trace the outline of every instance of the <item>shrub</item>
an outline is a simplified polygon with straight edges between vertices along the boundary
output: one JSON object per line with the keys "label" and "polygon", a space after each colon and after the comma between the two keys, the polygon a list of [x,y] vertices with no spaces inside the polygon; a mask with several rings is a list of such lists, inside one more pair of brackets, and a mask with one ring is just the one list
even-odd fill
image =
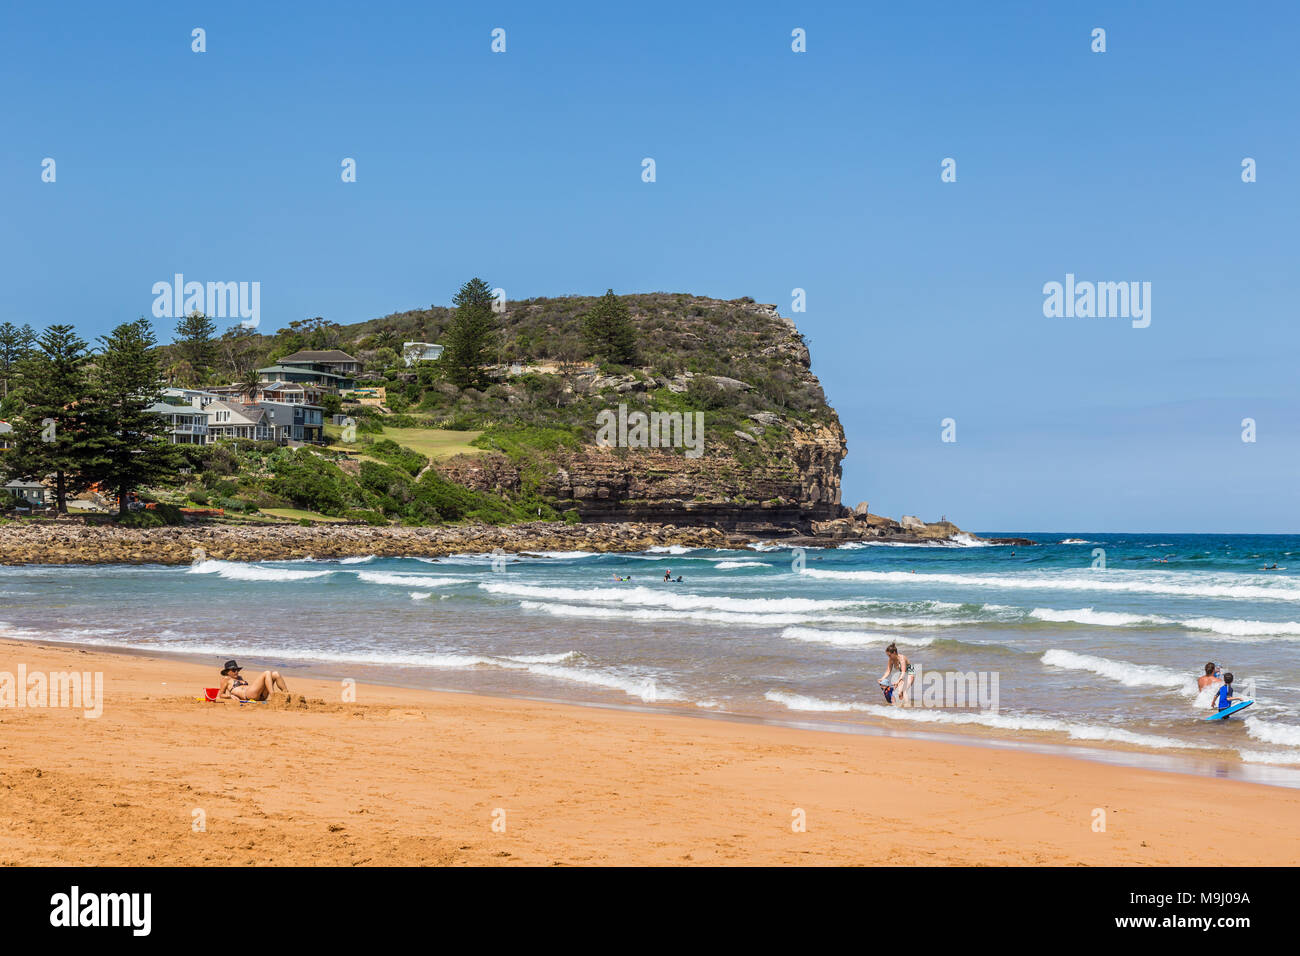
{"label": "shrub", "polygon": [[366,454],[379,458],[385,462],[401,468],[413,476],[428,464],[428,458],[412,450],[399,445],[391,439],[383,439],[368,446],[365,450]]}
{"label": "shrub", "polygon": [[298,506],[330,516],[339,516],[351,506],[360,503],[357,487],[339,468],[308,450],[300,449],[276,459],[272,464],[274,475],[270,483],[270,490],[275,494],[285,497]]}

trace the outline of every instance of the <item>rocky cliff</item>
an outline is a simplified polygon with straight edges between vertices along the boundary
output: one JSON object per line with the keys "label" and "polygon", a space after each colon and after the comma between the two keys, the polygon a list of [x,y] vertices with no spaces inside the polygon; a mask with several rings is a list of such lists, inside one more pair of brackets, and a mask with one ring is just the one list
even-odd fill
{"label": "rocky cliff", "polygon": [[[723,449],[710,454],[706,428],[705,454],[692,459],[675,450],[589,447],[554,454],[536,483],[537,490],[563,507],[576,508],[583,521],[651,521],[687,525],[706,525],[749,533],[813,532],[813,523],[831,520],[840,514],[841,461],[847,450],[838,420],[831,425],[791,426],[767,443],[766,454],[745,460]],[[440,466],[445,478],[478,490],[514,492],[522,486],[521,467],[502,454],[454,458]]]}
{"label": "rocky cliff", "polygon": [[[534,385],[536,390],[555,394],[556,416],[568,413],[581,439],[534,456],[493,454],[455,457],[437,464],[444,477],[477,490],[514,493],[526,488],[591,522],[648,521],[710,526],[751,533],[811,533],[813,524],[840,517],[841,462],[847,451],[843,430],[812,369],[809,347],[792,320],[781,316],[775,306],[739,300],[652,295],[626,297],[648,362],[631,368],[541,373],[556,380],[552,386]],[[697,447],[651,447],[628,436],[626,420],[637,415],[670,414],[688,417],[702,428],[703,440]],[[529,324],[531,310],[553,307],[547,305],[513,304],[514,322]],[[599,423],[618,416],[620,427],[601,434]]]}

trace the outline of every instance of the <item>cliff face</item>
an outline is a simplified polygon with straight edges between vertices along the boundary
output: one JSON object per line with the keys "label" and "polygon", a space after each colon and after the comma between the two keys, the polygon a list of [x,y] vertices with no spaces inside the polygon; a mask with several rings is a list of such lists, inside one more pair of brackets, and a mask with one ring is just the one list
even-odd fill
{"label": "cliff face", "polygon": [[[841,461],[847,451],[843,433],[837,421],[832,425],[789,428],[784,440],[772,443],[761,461],[743,461],[731,453],[710,454],[706,427],[705,455],[693,459],[669,450],[587,447],[555,455],[539,478],[538,492],[578,511],[584,521],[652,521],[686,525],[705,525],[746,532],[811,531],[812,523],[834,519],[840,514]],[[440,467],[445,477],[477,490],[517,492],[522,484],[521,469],[503,454],[453,458]]]}
{"label": "cliff face", "polygon": [[[583,438],[578,448],[566,447],[527,457],[492,454],[451,458],[436,465],[446,478],[474,489],[501,492],[531,490],[590,521],[648,521],[713,526],[743,532],[811,532],[813,523],[840,518],[841,462],[847,451],[843,430],[811,368],[811,355],[793,321],[780,315],[775,307],[746,300],[716,300],[691,297],[684,302],[655,295],[642,300],[629,297],[638,328],[645,331],[645,353],[660,355],[660,362],[615,373],[568,376],[557,393],[556,406],[584,409]],[[685,448],[601,447],[595,416],[655,411],[699,415],[704,435],[702,454],[691,458]]]}

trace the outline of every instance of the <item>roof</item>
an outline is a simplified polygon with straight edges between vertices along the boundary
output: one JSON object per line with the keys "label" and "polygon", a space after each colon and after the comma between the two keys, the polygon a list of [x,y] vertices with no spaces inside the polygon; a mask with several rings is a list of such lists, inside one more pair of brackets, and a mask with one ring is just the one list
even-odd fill
{"label": "roof", "polygon": [[45,490],[45,485],[39,482],[32,482],[15,480],[7,483],[2,487],[9,489],[28,489],[33,490],[38,489]]}
{"label": "roof", "polygon": [[176,405],[163,402],[159,402],[146,407],[145,411],[160,414],[208,415],[210,413],[207,408],[197,408],[192,405]]}
{"label": "roof", "polygon": [[[266,416],[266,410],[258,406],[251,406],[240,403],[221,401],[214,401],[208,405],[208,410],[227,410],[239,415],[246,419],[246,423],[256,424]],[[229,423],[215,423],[215,428],[227,424],[241,424],[237,422]]]}
{"label": "roof", "polygon": [[303,350],[281,358],[279,362],[283,364],[287,362],[299,363],[316,362],[345,362],[360,363],[358,359],[341,350],[336,349],[320,351]]}
{"label": "roof", "polygon": [[280,365],[275,365],[257,370],[259,374],[307,374],[317,376],[322,376],[332,378],[345,378],[346,376],[339,375],[334,373],[298,367],[288,367]]}

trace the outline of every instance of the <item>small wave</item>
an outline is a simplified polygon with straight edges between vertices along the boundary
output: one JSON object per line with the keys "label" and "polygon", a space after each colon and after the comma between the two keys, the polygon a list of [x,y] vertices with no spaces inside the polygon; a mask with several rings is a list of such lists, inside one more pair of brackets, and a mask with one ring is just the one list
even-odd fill
{"label": "small wave", "polygon": [[766,563],[755,561],[742,561],[724,560],[715,563],[714,567],[718,570],[722,570],[752,567],[767,567]]}
{"label": "small wave", "polygon": [[1060,541],[1058,544],[1067,545],[1083,545],[1092,544],[1096,542],[1078,538],[1068,538]]}
{"label": "small wave", "polygon": [[247,582],[281,583],[317,579],[333,574],[332,570],[321,570],[311,571],[281,568],[270,568],[257,565],[217,560],[208,560],[197,563],[189,568],[188,573],[199,574],[215,574],[224,579]]}
{"label": "small wave", "polygon": [[612,588],[568,588],[498,582],[481,582],[478,586],[489,593],[508,596],[575,603],[589,602],[603,606],[631,605],[676,610],[707,609],[755,613],[808,612],[835,610],[862,604],[862,600],[854,598],[831,599],[793,598],[738,598],[690,593],[675,591],[668,586],[654,588],[643,586]]}
{"label": "small wave", "polygon": [[1083,608],[1071,610],[1057,610],[1045,608],[1035,608],[1028,616],[1044,621],[1058,623],[1073,623],[1119,627],[1129,627],[1148,624],[1170,623],[1165,619],[1142,615],[1128,614],[1117,612],[1096,611],[1092,608]]}
{"label": "small wave", "polygon": [[598,556],[598,552],[593,552],[577,550],[571,551],[551,551],[527,552],[528,556],[534,556],[557,560],[570,560],[594,557]]}
{"label": "small wave", "polygon": [[693,547],[689,547],[678,545],[670,545],[668,546],[652,546],[646,549],[647,553],[655,554],[684,555],[691,552],[704,549]]}
{"label": "small wave", "polygon": [[1264,721],[1257,717],[1251,716],[1244,721],[1249,736],[1263,742],[1284,746],[1300,748],[1300,725],[1281,724]]}
{"label": "small wave", "polygon": [[369,563],[377,559],[377,555],[371,555],[346,557],[339,559],[339,563],[344,565]]}
{"label": "small wave", "polygon": [[1209,631],[1228,636],[1246,637],[1269,636],[1285,636],[1300,635],[1300,622],[1291,621],[1285,622],[1270,622],[1254,620],[1239,620],[1202,617],[1184,620],[1180,622],[1182,626],[1190,629]]}
{"label": "small wave", "polygon": [[1212,749],[1207,745],[1122,729],[1028,715],[997,714],[984,711],[962,711],[899,707],[826,700],[778,691],[768,691],[765,698],[793,710],[815,712],[862,712],[892,720],[953,725],[978,725],[1003,730],[1061,733],[1077,740],[1117,743],[1156,749]]}
{"label": "small wave", "polygon": [[361,571],[356,573],[359,580],[373,584],[397,586],[401,587],[434,588],[441,587],[451,584],[465,583],[466,579],[453,577],[440,577],[406,573],[378,572]]}
{"label": "small wave", "polygon": [[1017,590],[1097,591],[1102,592],[1159,594],[1201,598],[1208,597],[1289,601],[1300,601],[1299,579],[1275,579],[1269,585],[1232,583],[1227,579],[1188,572],[1152,572],[1147,578],[1139,577],[1137,572],[1114,569],[1093,571],[1084,576],[1044,572],[1037,575],[968,575],[948,573],[918,573],[899,571],[845,571],[805,568],[799,573],[813,577],[834,580],[931,586],[937,584]]}
{"label": "small wave", "polygon": [[834,630],[792,626],[784,629],[781,634],[783,639],[815,643],[822,643],[840,646],[874,646],[882,648],[890,643],[898,643],[910,646],[929,646],[934,642],[934,637],[915,637],[858,631]]}
{"label": "small wave", "polygon": [[1043,664],[1064,669],[1089,671],[1126,686],[1139,687],[1148,686],[1179,690],[1189,696],[1196,696],[1196,682],[1189,676],[1156,665],[1140,665],[1057,649],[1049,649],[1041,658]]}

